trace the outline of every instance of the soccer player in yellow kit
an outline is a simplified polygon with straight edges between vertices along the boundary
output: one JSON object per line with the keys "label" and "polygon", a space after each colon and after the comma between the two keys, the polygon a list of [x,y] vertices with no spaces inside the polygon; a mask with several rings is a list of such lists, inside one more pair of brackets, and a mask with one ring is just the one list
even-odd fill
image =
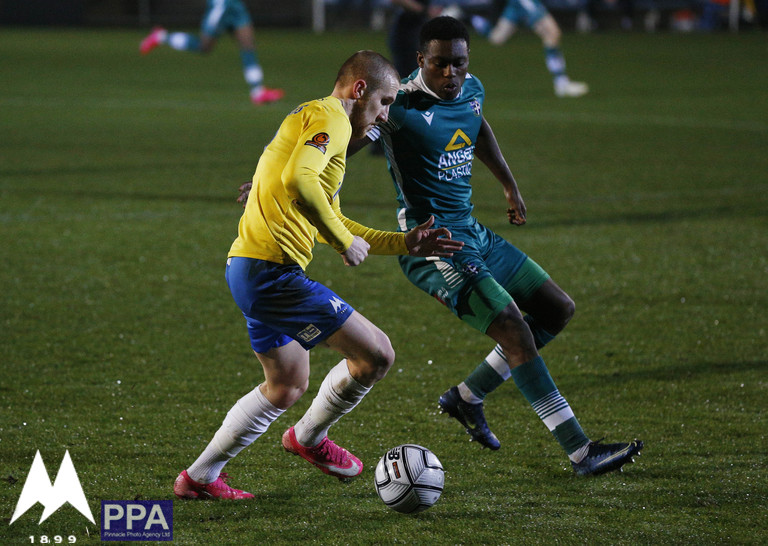
{"label": "soccer player in yellow kit", "polygon": [[408,254],[418,256],[449,256],[464,244],[451,239],[448,229],[431,229],[432,219],[404,234],[370,229],[343,216],[339,204],[349,137],[360,138],[377,123],[385,121],[399,87],[399,75],[387,59],[372,51],[360,51],[348,59],[340,68],[332,95],[302,104],[289,114],[259,160],[236,239],[230,249],[226,274],[231,293],[245,316],[251,344],[264,370],[265,381],[240,399],[228,413],[218,431],[198,459],[178,476],[173,489],[178,498],[209,498],[248,499],[254,495],[226,485],[227,475],[221,472],[226,463],[265,432],[270,424],[301,397],[308,387],[310,349],[321,343],[339,352],[343,358],[327,375],[306,414],[283,434],[282,445],[289,452],[299,455],[327,474],[346,480],[362,473],[363,464],[357,457],[327,438],[328,428],[353,409],[393,364],[395,355],[388,336],[326,287],[308,278],[304,270],[311,260],[315,239],[325,242],[339,252],[346,265],[357,266],[371,254]]}

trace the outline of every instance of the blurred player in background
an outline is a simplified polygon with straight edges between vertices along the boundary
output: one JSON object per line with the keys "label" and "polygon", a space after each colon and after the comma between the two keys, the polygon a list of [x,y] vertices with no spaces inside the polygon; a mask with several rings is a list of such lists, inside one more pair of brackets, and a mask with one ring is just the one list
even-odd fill
{"label": "blurred player in background", "polygon": [[221,34],[230,30],[239,45],[244,77],[250,89],[250,100],[257,105],[277,101],[285,95],[282,89],[272,89],[263,85],[263,70],[258,60],[255,48],[255,31],[250,14],[241,0],[208,0],[206,12],[202,22],[199,36],[182,32],[170,32],[158,26],[140,43],[140,53],[144,56],[160,45],[167,45],[176,50],[200,53],[207,53],[212,50]]}
{"label": "blurred player in background", "polygon": [[516,31],[520,23],[525,24],[530,28],[541,38],[544,49],[546,66],[553,78],[555,95],[559,97],[579,97],[588,93],[588,85],[582,82],[571,81],[567,75],[565,60],[560,47],[562,32],[554,18],[545,7],[540,0],[506,0],[505,7],[495,26],[491,28],[490,23],[481,16],[472,16],[472,24],[479,33],[487,36],[491,43],[499,46],[505,43]]}
{"label": "blurred player in background", "polygon": [[388,38],[388,43],[393,62],[402,79],[408,76],[418,67],[416,57],[419,47],[419,32],[423,24],[431,18],[440,14],[442,6],[430,6],[431,0],[391,0],[391,4],[396,7]]}
{"label": "blurred player in background", "polygon": [[619,469],[643,448],[642,442],[607,444],[589,441],[565,398],[560,394],[539,351],[567,325],[574,312],[574,303],[540,266],[521,251],[473,218],[471,175],[475,155],[501,183],[508,206],[507,215],[511,224],[522,225],[526,220],[526,206],[490,126],[483,115],[484,89],[480,81],[468,72],[470,38],[465,25],[452,17],[437,17],[422,27],[418,60],[420,69],[402,85],[387,121],[374,128],[363,140],[351,142],[349,154],[381,136],[399,201],[398,220],[403,232],[432,217],[436,226],[446,227],[466,245],[450,258],[399,257],[403,272],[413,284],[441,302],[464,322],[491,337],[497,344],[483,362],[460,384],[452,387],[439,397],[440,408],[461,423],[474,440],[491,449],[499,449],[500,443],[486,423],[483,407],[484,397],[511,378],[569,457],[575,472],[580,475],[599,474]]}
{"label": "blurred player in background", "polygon": [[282,445],[287,451],[302,457],[326,473],[344,480],[362,473],[362,461],[327,437],[329,428],[359,403],[377,381],[385,376],[396,356],[386,335],[332,291],[305,276],[316,238],[334,248],[349,267],[361,264],[369,254],[408,254],[424,256],[449,256],[463,244],[452,240],[447,229],[431,230],[431,219],[406,233],[378,231],[359,224],[341,215],[339,197],[345,170],[345,157],[350,137],[360,138],[378,122],[384,122],[397,93],[399,78],[393,66],[380,54],[362,50],[342,64],[331,96],[302,104],[288,115],[260,158],[236,238],[229,252],[226,276],[232,295],[245,317],[252,347],[263,368],[266,380],[234,405],[200,457],[175,480],[174,491],[179,498],[212,498],[245,499],[254,495],[228,486],[222,470],[226,463],[265,432],[272,422],[297,401],[308,388],[311,349],[321,343],[339,352],[343,359],[328,373],[306,414],[283,434]]}

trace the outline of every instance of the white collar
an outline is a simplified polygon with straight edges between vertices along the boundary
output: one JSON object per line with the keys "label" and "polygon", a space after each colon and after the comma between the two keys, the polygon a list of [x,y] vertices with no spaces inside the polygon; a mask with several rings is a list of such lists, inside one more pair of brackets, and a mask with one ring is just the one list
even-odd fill
{"label": "white collar", "polygon": [[[408,93],[419,90],[437,99],[442,101],[444,100],[427,86],[423,79],[421,67],[419,70],[415,78],[403,86],[402,90]],[[458,95],[454,100],[458,99],[463,94],[463,85]]]}

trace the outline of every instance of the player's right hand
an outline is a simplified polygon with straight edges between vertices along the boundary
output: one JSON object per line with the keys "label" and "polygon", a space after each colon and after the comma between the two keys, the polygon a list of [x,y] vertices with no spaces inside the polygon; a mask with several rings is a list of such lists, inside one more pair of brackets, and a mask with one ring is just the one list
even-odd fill
{"label": "player's right hand", "polygon": [[245,208],[252,186],[252,182],[249,181],[243,184],[239,188],[239,195],[236,201],[241,204]]}
{"label": "player's right hand", "polygon": [[340,254],[346,266],[356,266],[363,262],[367,258],[370,245],[365,240],[358,236],[354,236],[352,243],[348,249]]}
{"label": "player's right hand", "polygon": [[452,234],[447,228],[443,227],[435,229],[430,229],[435,220],[433,215],[427,221],[406,233],[405,238],[406,245],[411,256],[418,256],[422,257],[439,256],[450,257],[455,252],[460,250],[464,246],[464,242],[452,239]]}

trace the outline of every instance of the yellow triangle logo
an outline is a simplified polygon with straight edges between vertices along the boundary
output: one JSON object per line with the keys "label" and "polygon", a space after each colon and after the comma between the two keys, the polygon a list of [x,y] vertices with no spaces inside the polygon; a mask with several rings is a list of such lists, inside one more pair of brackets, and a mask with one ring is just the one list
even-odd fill
{"label": "yellow triangle logo", "polygon": [[446,146],[445,151],[453,151],[458,150],[468,145],[472,144],[471,140],[468,137],[461,129],[457,129],[448,145]]}

